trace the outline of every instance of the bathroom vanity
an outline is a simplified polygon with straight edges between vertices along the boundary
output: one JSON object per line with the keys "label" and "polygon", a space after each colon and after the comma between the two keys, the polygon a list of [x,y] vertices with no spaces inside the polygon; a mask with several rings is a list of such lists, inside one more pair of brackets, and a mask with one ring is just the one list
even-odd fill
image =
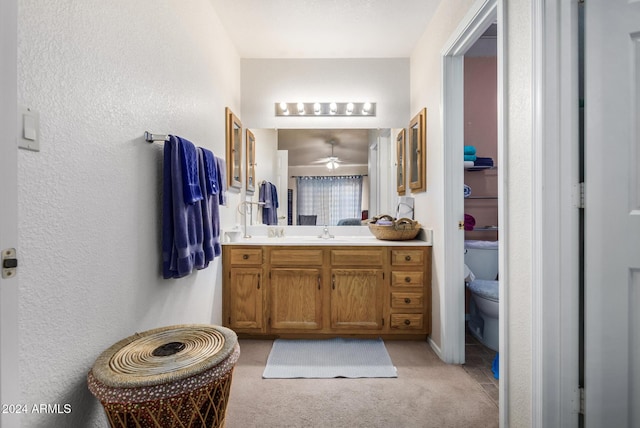
{"label": "bathroom vanity", "polygon": [[431,332],[431,245],[424,241],[380,241],[370,236],[364,237],[327,239],[294,237],[284,238],[249,239],[223,245],[223,325],[246,337],[332,337],[336,336],[402,338],[423,338]]}

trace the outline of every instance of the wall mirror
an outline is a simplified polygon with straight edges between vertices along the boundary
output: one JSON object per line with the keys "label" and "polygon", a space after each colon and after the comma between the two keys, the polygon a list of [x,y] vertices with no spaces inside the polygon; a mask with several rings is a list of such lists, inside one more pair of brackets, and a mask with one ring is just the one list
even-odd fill
{"label": "wall mirror", "polygon": [[427,111],[424,107],[410,122],[409,127],[408,155],[409,169],[409,186],[413,193],[426,190],[426,117]]}
{"label": "wall mirror", "polygon": [[403,195],[406,193],[405,178],[405,136],[406,132],[404,128],[396,135],[396,179],[397,191],[398,195]]}
{"label": "wall mirror", "polygon": [[228,182],[228,188],[241,189],[241,169],[242,147],[242,124],[236,115],[227,107],[225,110],[226,118],[226,155]]}
{"label": "wall mirror", "polygon": [[256,142],[254,134],[249,130],[247,128],[246,135],[246,193],[250,195],[255,192],[255,184],[256,180],[255,175],[255,146]]}
{"label": "wall mirror", "polygon": [[[279,205],[278,212],[279,224],[301,225],[298,215],[316,215],[316,224],[321,226],[328,217],[328,226],[351,225],[362,220],[363,215],[370,217],[383,213],[390,214],[394,212],[396,201],[396,188],[394,184],[395,164],[392,160],[396,157],[394,139],[398,129],[392,130],[388,128],[375,129],[332,128],[322,129],[251,129],[260,143],[255,149],[260,162],[255,166],[257,182],[270,181],[277,186]],[[313,212],[297,212],[297,181],[302,177],[308,176],[319,177],[362,176],[362,189],[359,208],[349,215],[335,214],[337,200],[346,194],[339,189],[326,189],[324,195],[318,194],[317,201],[324,200],[321,207],[316,207]],[[279,154],[286,154],[280,161]],[[326,193],[332,194],[327,198]]]}

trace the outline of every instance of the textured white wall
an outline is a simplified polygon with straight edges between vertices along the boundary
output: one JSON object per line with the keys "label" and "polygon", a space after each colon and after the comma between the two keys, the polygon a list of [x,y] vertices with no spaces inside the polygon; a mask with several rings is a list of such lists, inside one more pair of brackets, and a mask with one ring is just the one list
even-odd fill
{"label": "textured white wall", "polygon": [[509,0],[507,10],[505,36],[507,43],[507,72],[506,79],[508,99],[505,108],[507,119],[507,136],[506,172],[508,185],[505,189],[508,202],[506,221],[509,229],[507,248],[509,298],[506,309],[508,313],[508,385],[509,403],[508,426],[532,426],[532,309],[532,264],[533,188],[532,175],[533,171],[532,104],[533,95],[532,86],[532,8],[530,0]]}
{"label": "textured white wall", "polygon": [[[242,115],[243,125],[255,128],[387,128],[408,126],[409,72],[409,61],[405,57],[395,59],[242,59]],[[377,117],[274,117],[274,103],[282,101],[293,102],[334,101],[338,102],[355,101],[367,101],[376,102]]]}
{"label": "textured white wall", "polygon": [[[86,375],[98,355],[114,342],[138,331],[171,324],[220,322],[220,267],[219,258],[207,269],[180,280],[162,280],[160,273],[162,143],[148,144],[141,139],[144,130],[181,135],[224,156],[224,107],[240,111],[240,60],[208,0],[179,1],[21,0],[19,4],[18,101],[40,112],[41,127],[41,152],[19,152],[20,314],[21,387],[25,403],[72,404],[72,414],[23,416],[22,427],[106,427],[101,407],[86,388]],[[236,222],[237,195],[231,195],[229,208],[222,208],[223,227]]]}

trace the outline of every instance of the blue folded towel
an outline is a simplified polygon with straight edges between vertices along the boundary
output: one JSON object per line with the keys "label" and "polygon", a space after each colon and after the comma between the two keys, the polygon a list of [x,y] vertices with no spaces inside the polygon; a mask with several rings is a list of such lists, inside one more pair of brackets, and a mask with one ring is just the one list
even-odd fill
{"label": "blue folded towel", "polygon": [[464,161],[470,161],[475,162],[476,160],[476,155],[469,155],[465,154],[464,157]]}
{"label": "blue folded towel", "polygon": [[475,161],[475,167],[479,166],[490,167],[494,166],[494,163],[492,158],[488,157],[477,157]]}
{"label": "blue folded towel", "polygon": [[[185,202],[196,196],[185,197],[185,188],[195,192],[196,186],[186,186],[183,179],[188,176],[183,169],[184,151],[184,146],[193,146],[196,157],[195,182],[198,190],[200,189],[197,159],[197,153],[192,143],[184,144],[179,137],[170,136],[169,140],[165,141],[164,150],[163,179],[162,259],[163,278],[179,278],[190,274],[194,268],[199,269],[205,266],[205,258],[203,247],[203,221],[201,204]],[[200,191],[200,201],[203,195]],[[187,151],[191,148],[187,147]]]}
{"label": "blue folded towel", "polygon": [[176,139],[179,143],[180,158],[182,169],[182,179],[184,200],[186,204],[192,204],[203,199],[198,173],[198,164],[197,153],[195,145],[189,141],[183,138],[171,135],[169,139]]}
{"label": "blue folded towel", "polygon": [[475,146],[464,146],[464,155],[476,155],[476,150]]}

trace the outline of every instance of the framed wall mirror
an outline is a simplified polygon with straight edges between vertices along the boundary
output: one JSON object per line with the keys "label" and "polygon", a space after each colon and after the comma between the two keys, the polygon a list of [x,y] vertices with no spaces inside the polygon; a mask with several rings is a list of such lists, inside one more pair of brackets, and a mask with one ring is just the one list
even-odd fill
{"label": "framed wall mirror", "polygon": [[236,115],[227,107],[225,110],[226,118],[226,157],[227,165],[228,187],[231,188],[240,189],[242,184],[241,181],[241,169],[242,147],[242,124]]}
{"label": "framed wall mirror", "polygon": [[404,128],[396,135],[396,173],[397,191],[398,195],[403,195],[406,193],[405,160],[405,136],[406,132]]}
{"label": "framed wall mirror", "polygon": [[254,134],[250,130],[246,129],[246,179],[245,183],[246,187],[246,193],[252,195],[255,191],[255,184],[256,180],[255,175],[255,145],[256,143]]}
{"label": "framed wall mirror", "polygon": [[426,190],[426,127],[427,111],[424,107],[410,122],[409,129],[408,153],[409,171],[409,186],[413,193]]}

